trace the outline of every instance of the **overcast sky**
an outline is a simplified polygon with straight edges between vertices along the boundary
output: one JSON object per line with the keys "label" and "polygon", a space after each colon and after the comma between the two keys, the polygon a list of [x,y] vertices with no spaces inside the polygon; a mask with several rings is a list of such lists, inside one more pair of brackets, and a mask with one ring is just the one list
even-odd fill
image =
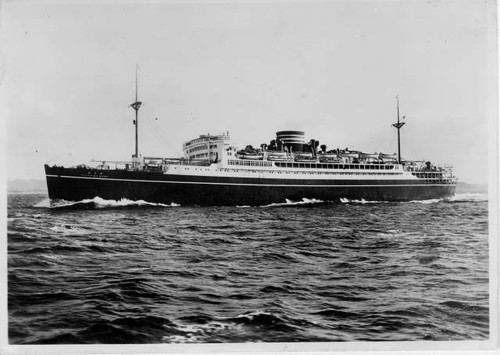
{"label": "overcast sky", "polygon": [[146,156],[174,157],[180,155],[182,143],[201,134],[229,131],[233,141],[243,147],[248,144],[258,145],[274,138],[276,130],[293,129],[305,130],[307,139],[315,138],[330,148],[348,148],[370,152],[397,152],[396,130],[390,126],[396,119],[396,94],[400,97],[401,113],[407,123],[402,130],[402,156],[408,159],[422,159],[453,165],[459,178],[465,182],[486,183],[488,174],[488,144],[496,107],[496,55],[495,10],[493,1],[454,0],[450,1],[360,1],[228,3],[160,3],[144,5],[114,2],[109,3],[43,4],[3,2],[1,12],[2,70],[1,93],[1,111],[7,122],[7,178],[43,178],[43,163],[81,164],[94,159],[127,160],[134,151],[134,111],[127,106],[134,100],[135,64],[139,65],[139,97],[145,103],[140,112],[140,152]]}

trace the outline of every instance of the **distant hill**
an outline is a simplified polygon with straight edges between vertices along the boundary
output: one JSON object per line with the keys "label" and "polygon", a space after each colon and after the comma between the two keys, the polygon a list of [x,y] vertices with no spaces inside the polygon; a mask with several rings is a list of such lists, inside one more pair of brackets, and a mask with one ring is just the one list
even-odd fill
{"label": "distant hill", "polygon": [[456,192],[465,192],[484,193],[488,193],[488,185],[486,184],[471,184],[463,182],[458,182],[457,185]]}
{"label": "distant hill", "polygon": [[47,193],[47,186],[45,180],[29,179],[30,180],[22,179],[16,179],[14,180],[9,180],[7,183],[7,192],[10,193]]}

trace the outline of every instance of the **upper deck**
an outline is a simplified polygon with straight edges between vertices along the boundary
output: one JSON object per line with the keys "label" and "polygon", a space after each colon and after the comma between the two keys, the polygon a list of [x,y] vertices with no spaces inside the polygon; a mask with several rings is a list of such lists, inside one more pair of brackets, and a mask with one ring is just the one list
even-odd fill
{"label": "upper deck", "polygon": [[[403,161],[399,163],[399,156],[395,154],[371,153],[365,153],[346,149],[342,150],[338,149],[327,151],[324,144],[318,152],[318,142],[313,140],[308,144],[299,144],[294,140],[289,142],[289,137],[282,135],[290,131],[282,131],[280,136],[284,141],[272,142],[269,146],[262,144],[260,148],[254,148],[249,145],[245,149],[239,150],[230,144],[229,132],[217,135],[202,135],[183,144],[184,157],[180,158],[159,158],[153,157],[133,158],[132,164],[121,164],[120,168],[116,163],[114,168],[136,171],[160,172],[166,174],[208,175],[219,174],[236,177],[241,176],[306,179],[327,178],[370,179],[390,179],[390,178],[419,180],[425,183],[455,183],[456,179],[451,169],[447,167],[439,167],[424,161]],[[100,169],[109,169],[110,162],[102,162]],[[293,132],[297,134],[304,132]]]}

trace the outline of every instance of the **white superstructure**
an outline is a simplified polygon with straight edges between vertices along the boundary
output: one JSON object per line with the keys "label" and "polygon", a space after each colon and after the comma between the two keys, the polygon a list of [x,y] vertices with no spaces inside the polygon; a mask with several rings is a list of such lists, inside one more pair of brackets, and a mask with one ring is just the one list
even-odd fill
{"label": "white superstructure", "polygon": [[222,154],[229,146],[230,137],[228,132],[218,135],[209,135],[211,134],[202,135],[183,144],[183,148],[184,158],[188,160],[207,160],[214,161],[222,158]]}

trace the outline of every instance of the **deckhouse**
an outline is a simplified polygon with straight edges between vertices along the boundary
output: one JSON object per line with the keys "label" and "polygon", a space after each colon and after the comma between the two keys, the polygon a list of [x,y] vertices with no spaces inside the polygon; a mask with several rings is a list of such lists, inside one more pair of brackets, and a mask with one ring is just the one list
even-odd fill
{"label": "deckhouse", "polygon": [[218,135],[209,135],[211,134],[201,135],[197,138],[188,141],[183,144],[183,148],[184,158],[190,160],[207,160],[214,161],[220,159],[223,155],[223,154],[229,146],[230,136],[228,132]]}

